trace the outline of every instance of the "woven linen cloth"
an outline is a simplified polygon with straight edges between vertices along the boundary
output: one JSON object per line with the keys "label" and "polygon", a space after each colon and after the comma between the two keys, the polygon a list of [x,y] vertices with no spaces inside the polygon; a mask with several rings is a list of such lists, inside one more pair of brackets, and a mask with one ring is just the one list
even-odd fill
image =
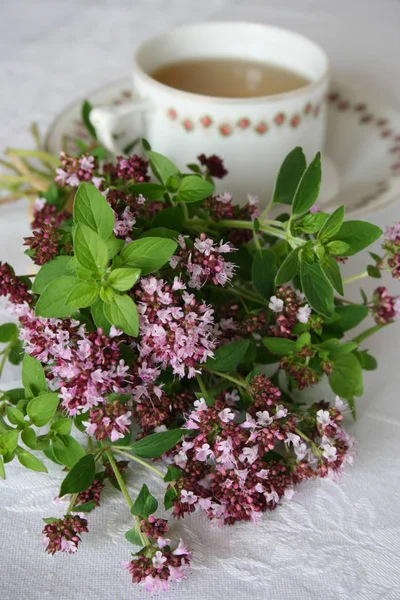
{"label": "woven linen cloth", "polygon": [[[264,515],[258,523],[219,528],[210,524],[201,513],[171,523],[171,538],[182,537],[192,547],[194,555],[189,577],[164,595],[165,600],[400,600],[400,411],[399,324],[381,332],[364,344],[379,361],[379,371],[365,374],[365,395],[358,403],[358,421],[347,428],[358,437],[358,454],[352,468],[348,466],[340,485],[326,481],[310,482],[300,486],[292,502],[285,502],[273,513]],[[384,102],[400,106],[399,47],[400,2],[395,0],[279,0],[215,0],[209,3],[192,0],[14,0],[0,4],[0,146],[31,147],[28,128],[31,121],[37,121],[43,130],[65,105],[88,90],[129,73],[132,49],[143,39],[165,28],[185,23],[212,20],[245,20],[285,26],[312,37],[326,49],[331,60],[334,77],[380,94]],[[54,502],[63,474],[52,464],[48,464],[49,475],[26,471],[17,462],[7,465],[7,481],[0,481],[0,600],[131,600],[146,597],[144,590],[131,584],[129,574],[120,567],[121,560],[129,558],[132,546],[123,538],[131,523],[123,498],[112,488],[105,491],[102,506],[89,516],[90,534],[84,534],[77,556],[47,556],[40,545],[41,517],[61,515],[63,509]],[[29,232],[26,203],[22,201],[11,206],[0,207],[0,259],[11,262],[22,275],[31,263],[22,253],[21,238]],[[144,480],[161,499],[162,483],[136,468],[128,478],[129,487],[136,493]],[[399,204],[370,216],[381,227],[400,218]],[[7,367],[0,387],[7,388],[20,384],[20,368]],[[362,254],[346,266],[348,276],[365,268],[366,257]],[[394,293],[400,293],[400,287],[389,277],[382,281]],[[349,285],[349,297],[359,298],[358,283]],[[371,280],[364,288],[369,293],[378,283]],[[0,308],[0,323],[9,319]]]}

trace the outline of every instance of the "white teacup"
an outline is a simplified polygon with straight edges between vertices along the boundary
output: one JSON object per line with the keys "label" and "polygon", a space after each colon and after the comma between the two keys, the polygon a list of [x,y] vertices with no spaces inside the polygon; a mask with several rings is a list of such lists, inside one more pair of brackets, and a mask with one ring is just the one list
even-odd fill
{"label": "white teacup", "polygon": [[[302,146],[309,160],[323,147],[326,121],[326,98],[329,81],[327,56],[321,48],[309,39],[288,30],[258,24],[234,22],[218,22],[184,26],[161,34],[141,44],[134,56],[133,89],[134,102],[118,107],[92,109],[91,119],[100,140],[114,156],[123,153],[116,140],[115,134],[122,116],[132,113],[134,134],[147,138],[154,150],[167,156],[181,169],[200,154],[217,154],[223,158],[230,174],[218,185],[235,193],[235,200],[240,201],[248,191],[258,195],[264,204],[271,193],[279,167],[286,154],[296,146]],[[200,58],[249,59],[277,65],[296,72],[308,79],[311,83],[292,91],[269,96],[245,98],[229,98],[200,95],[173,88],[156,81],[150,74],[163,65],[177,61]]]}

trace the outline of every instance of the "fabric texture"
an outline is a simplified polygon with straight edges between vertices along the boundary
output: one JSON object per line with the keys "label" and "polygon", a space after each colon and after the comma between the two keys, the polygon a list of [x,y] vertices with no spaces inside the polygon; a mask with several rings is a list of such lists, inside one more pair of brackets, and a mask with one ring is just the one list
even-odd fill
{"label": "fabric texture", "polygon": [[[379,361],[379,371],[365,374],[365,396],[358,401],[358,422],[348,424],[360,443],[353,468],[348,467],[340,485],[325,481],[307,483],[300,487],[294,499],[261,519],[258,525],[244,524],[222,528],[211,525],[203,515],[196,514],[181,521],[172,521],[171,537],[183,537],[194,550],[190,576],[164,595],[165,600],[225,600],[229,598],[245,600],[400,600],[400,455],[399,451],[400,421],[398,350],[399,324],[395,324],[364,344]],[[322,44],[331,58],[334,77],[381,94],[385,102],[400,105],[400,81],[398,77],[398,27],[400,20],[400,2],[395,0],[335,0],[282,0],[278,3],[267,0],[215,0],[209,4],[197,0],[35,0],[4,1],[0,8],[0,71],[2,75],[2,93],[0,97],[0,146],[30,147],[29,123],[35,119],[43,130],[66,104],[90,89],[129,73],[132,48],[146,37],[173,25],[206,20],[247,20],[285,26],[305,34]],[[113,488],[106,491],[102,505],[89,518],[90,534],[85,534],[77,556],[46,556],[40,544],[41,518],[62,515],[62,508],[54,502],[63,474],[50,463],[48,475],[29,472],[16,463],[7,465],[7,481],[0,481],[0,599],[5,600],[44,600],[131,600],[145,597],[145,591],[134,585],[119,563],[130,556],[131,548],[123,533],[132,525],[122,497]],[[0,207],[0,258],[13,264],[18,274],[26,273],[32,264],[22,252],[21,238],[29,232],[26,203],[22,201],[11,206]],[[131,472],[127,483],[134,493],[145,479],[154,494],[161,496],[163,484],[139,469]],[[381,227],[400,219],[399,205],[370,216]],[[7,388],[20,383],[20,369],[8,366],[0,387]],[[388,277],[378,283],[371,280],[364,286],[368,293],[377,285],[386,285],[393,294],[400,294],[400,287]],[[361,254],[346,267],[347,276],[365,269],[367,257]],[[359,283],[349,285],[349,297],[359,298]],[[1,308],[0,323],[10,319]],[[320,388],[312,393],[321,398]]]}

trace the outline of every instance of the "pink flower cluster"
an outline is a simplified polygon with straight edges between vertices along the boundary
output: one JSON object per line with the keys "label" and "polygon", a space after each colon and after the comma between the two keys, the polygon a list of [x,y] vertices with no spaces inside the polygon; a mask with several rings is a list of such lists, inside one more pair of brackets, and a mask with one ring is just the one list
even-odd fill
{"label": "pink flower cluster", "polygon": [[383,286],[376,288],[373,294],[373,304],[372,313],[377,324],[385,325],[393,321],[400,316],[400,297],[396,297],[390,296],[387,289]]}
{"label": "pink flower cluster", "polygon": [[42,543],[48,553],[53,555],[59,551],[71,554],[77,551],[79,542],[81,541],[80,534],[83,532],[88,532],[88,524],[87,520],[77,515],[67,515],[61,519],[56,519],[50,523],[46,524],[43,530],[43,536]]}
{"label": "pink flower cluster", "polygon": [[281,391],[264,376],[254,377],[251,386],[253,402],[249,407],[244,420],[232,404],[233,396],[217,399],[213,406],[207,406],[204,399],[197,400],[183,427],[193,431],[193,436],[185,436],[183,440],[174,450],[172,460],[184,473],[178,483],[181,495],[175,500],[174,515],[180,517],[200,506],[210,519],[229,524],[239,520],[256,520],[264,510],[273,510],[283,497],[292,498],[294,485],[308,478],[331,476],[337,478],[345,462],[351,462],[353,442],[341,428],[340,401],[335,408],[321,402],[308,416],[307,434],[302,433],[302,419],[291,414],[289,409],[280,402]]}
{"label": "pink flower cluster", "polygon": [[73,187],[78,187],[81,182],[87,182],[92,180],[96,166],[95,158],[86,154],[83,155],[78,158],[73,157],[61,151],[60,156],[60,161],[62,166],[56,169],[57,176],[56,176],[55,181],[60,187],[64,187],[67,185]]}
{"label": "pink flower cluster", "polygon": [[167,521],[150,516],[148,521],[141,521],[141,527],[142,531],[147,537],[150,543],[141,550],[132,561],[123,561],[124,568],[128,570],[132,577],[132,583],[138,583],[142,582],[146,591],[151,592],[164,591],[168,590],[170,583],[180,581],[185,577],[185,573],[189,567],[192,554],[186,545],[181,539],[176,548],[172,550],[171,545],[171,540],[163,536],[167,531]]}
{"label": "pink flower cluster", "polygon": [[188,280],[188,286],[199,290],[202,286],[208,282],[223,286],[230,281],[234,274],[235,266],[232,262],[226,261],[222,255],[234,251],[231,245],[220,241],[219,245],[202,233],[199,238],[196,238],[192,249],[187,248],[186,238],[189,236],[179,236],[178,241],[180,248],[177,252],[170,260],[170,266],[174,269],[179,268],[184,277],[187,271]]}
{"label": "pink flower cluster", "polygon": [[140,157],[136,154],[135,154],[127,158],[121,156],[117,157],[116,165],[109,163],[105,164],[103,168],[104,172],[109,174],[113,179],[134,180],[135,183],[142,183],[147,182],[151,179],[148,175],[148,162]]}
{"label": "pink flower cluster", "polygon": [[400,221],[393,226],[387,227],[385,231],[384,238],[383,249],[387,252],[388,256],[387,263],[392,273],[392,276],[397,279],[400,279]]}
{"label": "pink flower cluster", "polygon": [[20,334],[26,352],[39,360],[43,365],[48,366],[47,374],[51,388],[60,391],[61,404],[70,417],[105,402],[105,395],[112,393],[125,393],[124,383],[128,368],[119,357],[118,342],[102,334],[101,330],[87,332],[85,326],[72,319],[50,319],[35,317],[32,310],[20,307],[17,312],[22,326]]}
{"label": "pink flower cluster", "polygon": [[19,277],[16,276],[14,270],[6,263],[0,262],[0,297],[7,297],[9,301],[16,305],[24,305],[26,306],[32,304],[33,298],[28,289],[27,283]]}
{"label": "pink flower cluster", "polygon": [[173,373],[181,378],[185,376],[192,379],[198,371],[197,365],[206,361],[208,357],[213,356],[213,351],[216,346],[216,341],[213,332],[214,321],[213,310],[204,303],[197,300],[194,295],[187,292],[186,287],[177,277],[171,286],[162,279],[154,277],[141,278],[140,288],[135,291],[135,298],[138,304],[141,337],[138,347],[140,362],[147,360],[153,365],[159,365],[163,369],[171,367]]}

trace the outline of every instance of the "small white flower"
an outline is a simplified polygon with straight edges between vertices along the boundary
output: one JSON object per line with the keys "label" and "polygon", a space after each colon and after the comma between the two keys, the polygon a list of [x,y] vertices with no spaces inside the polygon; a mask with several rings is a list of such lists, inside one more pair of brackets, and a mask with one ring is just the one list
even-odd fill
{"label": "small white flower", "polygon": [[274,312],[282,312],[284,305],[284,304],[283,300],[276,297],[277,296],[272,296],[270,299],[268,306]]}
{"label": "small white flower", "polygon": [[394,301],[394,305],[393,307],[396,314],[396,317],[400,317],[400,297],[399,297]]}
{"label": "small white flower", "polygon": [[279,496],[275,490],[271,491],[273,492],[269,492],[265,493],[265,496],[267,503],[272,502],[274,502],[276,505],[279,501]]}
{"label": "small white flower", "polygon": [[259,201],[259,200],[258,196],[248,193],[247,194],[248,203],[252,206],[258,205]]}
{"label": "small white flower", "polygon": [[317,418],[317,422],[321,424],[322,426],[326,426],[330,424],[330,416],[329,411],[320,409],[316,414]]}
{"label": "small white flower", "polygon": [[269,470],[267,469],[262,469],[256,473],[256,477],[257,476],[262,479],[267,479],[269,475]]}
{"label": "small white flower", "polygon": [[256,413],[257,419],[257,423],[262,426],[266,426],[272,423],[273,419],[270,415],[268,411],[259,411]]}
{"label": "small white flower", "polygon": [[310,317],[311,313],[311,309],[307,303],[305,306],[299,308],[299,309],[296,316],[297,316],[298,321],[304,324],[307,323]]}
{"label": "small white flower", "polygon": [[197,502],[198,498],[193,492],[194,491],[189,491],[182,489],[180,499],[182,503],[187,503],[190,505],[194,504]]}
{"label": "small white flower", "polygon": [[288,411],[284,406],[280,405],[279,404],[276,408],[275,420],[276,419],[278,419],[283,418],[287,416]]}
{"label": "small white flower", "polygon": [[240,461],[243,462],[247,461],[249,465],[253,464],[258,457],[258,446],[255,446],[251,447],[245,447],[239,457]]}
{"label": "small white flower", "polygon": [[204,411],[208,409],[206,402],[204,398],[200,398],[194,402],[194,404],[196,411]]}
{"label": "small white flower", "polygon": [[337,454],[336,448],[327,444],[328,445],[325,445],[322,455],[326,458],[328,462],[333,462],[336,460]]}
{"label": "small white flower", "polygon": [[157,569],[162,569],[164,564],[167,560],[168,559],[164,556],[163,555],[161,551],[157,551],[152,559],[153,566]]}
{"label": "small white flower", "polygon": [[221,418],[219,419],[225,423],[229,423],[228,422],[233,420],[235,416],[235,414],[228,408],[226,408],[224,409],[218,413],[218,417]]}

